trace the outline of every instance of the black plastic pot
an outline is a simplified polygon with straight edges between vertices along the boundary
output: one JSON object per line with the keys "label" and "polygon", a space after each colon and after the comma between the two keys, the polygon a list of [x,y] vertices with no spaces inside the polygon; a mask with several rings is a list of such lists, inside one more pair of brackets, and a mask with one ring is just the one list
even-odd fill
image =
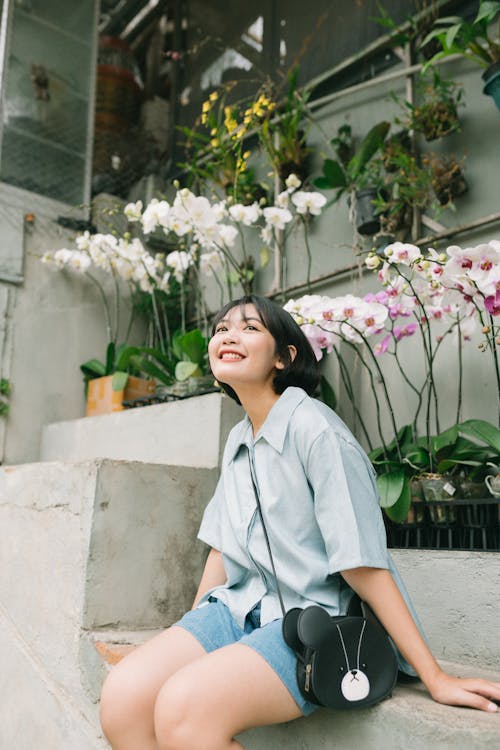
{"label": "black plastic pot", "polygon": [[485,83],[483,90],[484,94],[490,95],[493,99],[498,109],[500,109],[500,61],[499,61],[492,64],[483,72],[482,77]]}
{"label": "black plastic pot", "polygon": [[380,229],[380,219],[375,210],[373,202],[378,197],[378,192],[376,188],[365,188],[355,193],[355,206],[356,224],[358,232],[362,235],[370,236],[376,234]]}

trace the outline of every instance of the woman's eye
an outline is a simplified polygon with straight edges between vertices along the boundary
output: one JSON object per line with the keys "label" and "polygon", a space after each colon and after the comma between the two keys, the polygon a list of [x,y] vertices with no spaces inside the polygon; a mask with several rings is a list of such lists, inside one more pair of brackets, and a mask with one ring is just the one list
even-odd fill
{"label": "woman's eye", "polygon": [[257,330],[259,329],[255,326],[251,324],[248,324],[246,327],[247,330]]}
{"label": "woman's eye", "polygon": [[215,333],[219,333],[227,330],[228,329],[224,326],[220,326],[216,328]]}

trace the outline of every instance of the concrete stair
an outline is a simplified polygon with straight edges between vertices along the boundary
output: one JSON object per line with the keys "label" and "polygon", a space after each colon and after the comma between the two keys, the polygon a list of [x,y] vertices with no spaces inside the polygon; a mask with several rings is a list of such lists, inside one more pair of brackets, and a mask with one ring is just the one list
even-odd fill
{"label": "concrete stair", "polygon": [[[158,450],[150,462],[94,458],[73,463],[61,452],[59,461],[0,468],[0,659],[3,689],[0,705],[0,750],[103,750],[107,747],[99,728],[97,702],[103,678],[112,665],[132,649],[175,621],[191,604],[204,559],[204,547],[194,542],[203,510],[217,482],[221,435],[235,415],[224,417],[219,395],[219,399],[212,438],[219,442],[212,454],[205,453],[206,467],[161,464]],[[353,750],[359,746],[371,750],[471,750],[500,747],[500,716],[441,706],[433,702],[419,685],[400,685],[392,699],[368,711],[351,713],[320,712],[298,722],[248,731],[240,738],[246,750],[265,750],[285,744],[289,750]],[[493,675],[500,663],[498,604],[500,597],[500,557],[499,553],[396,550],[393,555],[409,590],[436,657],[447,662],[451,673]],[[68,437],[67,455],[77,449]],[[120,443],[121,432],[117,429],[112,439]],[[175,423],[169,427],[175,437]]]}

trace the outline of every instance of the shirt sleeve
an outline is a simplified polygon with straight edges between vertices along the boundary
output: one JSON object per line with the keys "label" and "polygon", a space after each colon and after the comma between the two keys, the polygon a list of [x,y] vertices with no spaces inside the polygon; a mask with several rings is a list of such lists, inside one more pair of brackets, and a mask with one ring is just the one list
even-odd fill
{"label": "shirt sleeve", "polygon": [[368,460],[360,448],[329,428],[316,438],[309,451],[307,473],[313,492],[316,519],[326,548],[329,574],[358,567],[389,568],[385,530],[380,508],[375,477]]}
{"label": "shirt sleeve", "polygon": [[214,494],[205,509],[198,534],[199,539],[215,549],[221,551],[222,545],[221,520],[222,510],[224,501],[223,478],[222,475],[219,480]]}

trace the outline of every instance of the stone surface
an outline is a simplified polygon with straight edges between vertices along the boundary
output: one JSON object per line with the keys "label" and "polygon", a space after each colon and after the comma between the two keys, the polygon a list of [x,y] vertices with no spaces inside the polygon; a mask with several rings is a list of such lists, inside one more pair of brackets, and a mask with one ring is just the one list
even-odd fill
{"label": "stone surface", "polygon": [[[281,725],[254,729],[239,736],[246,750],[274,750],[279,747],[285,747],[289,750],[354,750],[359,747],[368,750],[482,750],[500,747],[500,713],[493,714],[461,708],[438,705],[432,700],[421,684],[396,686],[392,698],[370,709],[351,712],[330,712],[322,708],[310,717]],[[468,676],[475,675],[478,671],[491,679],[500,680],[500,673],[461,667],[448,663],[442,663],[444,667],[452,673]]]}
{"label": "stone surface", "polygon": [[124,627],[134,617],[133,627],[169,625],[191,604],[204,559],[204,545],[193,545],[203,509],[214,489],[218,470],[175,467],[113,461],[32,464],[0,468],[0,527],[3,533],[0,548],[0,653],[2,696],[0,704],[0,750],[62,750],[101,750],[96,703],[105,669],[85,627],[106,626]]}
{"label": "stone surface", "polygon": [[230,430],[243,416],[242,409],[231,399],[219,393],[212,393],[179,401],[126,410],[122,412],[49,424],[42,430],[41,461],[63,460],[67,461],[103,458],[211,468],[219,465],[226,439]]}

